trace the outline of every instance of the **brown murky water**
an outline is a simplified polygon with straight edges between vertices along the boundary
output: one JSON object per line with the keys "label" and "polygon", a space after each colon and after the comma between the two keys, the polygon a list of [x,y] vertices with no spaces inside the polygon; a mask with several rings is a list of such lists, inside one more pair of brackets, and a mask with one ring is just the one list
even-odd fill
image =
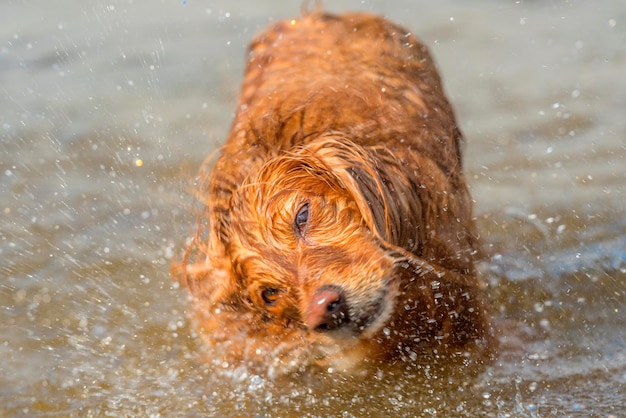
{"label": "brown murky water", "polygon": [[192,231],[190,179],[204,157],[223,139],[233,113],[247,40],[269,21],[298,14],[299,2],[278,2],[109,0],[105,2],[4,0],[0,4],[0,310],[0,416],[469,416],[577,416],[626,417],[626,37],[626,3],[622,1],[457,1],[419,2],[328,1],[328,10],[371,10],[403,23],[432,47],[467,138],[465,160],[486,255],[482,267],[498,318],[522,325],[508,336],[498,359],[475,376],[454,370],[413,366],[405,370],[390,369],[364,379],[347,379],[334,375],[271,381],[246,371],[198,361],[202,348],[187,320],[188,300],[169,280],[169,262]]}

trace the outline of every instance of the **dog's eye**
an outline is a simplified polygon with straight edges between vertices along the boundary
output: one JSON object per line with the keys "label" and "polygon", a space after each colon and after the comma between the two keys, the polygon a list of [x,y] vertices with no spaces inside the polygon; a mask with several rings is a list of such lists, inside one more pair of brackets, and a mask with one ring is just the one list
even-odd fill
{"label": "dog's eye", "polygon": [[309,204],[307,203],[301,207],[296,215],[294,223],[295,229],[297,234],[301,236],[304,232],[308,221],[309,213]]}
{"label": "dog's eye", "polygon": [[266,305],[271,306],[275,304],[278,299],[279,291],[278,289],[272,288],[264,288],[261,294],[261,296]]}

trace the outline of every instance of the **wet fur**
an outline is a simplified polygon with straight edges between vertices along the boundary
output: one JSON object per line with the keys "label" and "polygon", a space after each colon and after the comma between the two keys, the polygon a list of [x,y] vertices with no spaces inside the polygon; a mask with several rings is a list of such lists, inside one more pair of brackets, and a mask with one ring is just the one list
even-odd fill
{"label": "wet fur", "polygon": [[[405,358],[413,361],[429,353],[455,353],[486,346],[489,339],[489,322],[484,305],[482,287],[472,264],[475,251],[470,198],[461,166],[461,135],[432,60],[426,48],[407,31],[381,18],[366,14],[332,15],[314,12],[298,20],[277,23],[255,39],[249,47],[248,62],[236,116],[220,155],[212,167],[201,170],[199,195],[205,207],[196,238],[190,246],[178,274],[195,298],[198,322],[207,341],[228,361],[250,363],[278,373],[313,364],[349,369],[364,360],[391,361]],[[324,286],[333,286],[345,292],[351,323],[332,332],[321,333],[307,328],[305,317],[316,291]],[[305,203],[309,209],[309,219],[303,234],[294,229],[295,215]],[[279,290],[276,300],[268,305],[261,292],[268,287]]]}

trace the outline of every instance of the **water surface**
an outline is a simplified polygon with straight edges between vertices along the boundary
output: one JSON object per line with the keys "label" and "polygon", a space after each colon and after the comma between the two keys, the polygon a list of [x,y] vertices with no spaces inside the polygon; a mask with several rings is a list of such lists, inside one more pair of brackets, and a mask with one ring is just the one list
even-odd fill
{"label": "water surface", "polygon": [[503,348],[498,359],[475,376],[435,367],[418,366],[394,368],[358,381],[333,375],[275,382],[249,372],[199,360],[204,348],[188,323],[188,297],[169,279],[169,265],[193,230],[191,179],[202,161],[223,139],[231,120],[243,68],[245,45],[268,22],[299,14],[299,4],[267,0],[248,4],[225,1],[6,1],[0,4],[0,308],[0,415],[13,416],[523,416],[626,416],[626,76],[626,3],[619,1],[458,1],[418,2],[328,1],[329,10],[367,10],[384,14],[409,28],[433,50],[466,137],[465,167],[475,201],[475,212],[486,255],[481,265],[496,316],[516,330],[503,337]]}

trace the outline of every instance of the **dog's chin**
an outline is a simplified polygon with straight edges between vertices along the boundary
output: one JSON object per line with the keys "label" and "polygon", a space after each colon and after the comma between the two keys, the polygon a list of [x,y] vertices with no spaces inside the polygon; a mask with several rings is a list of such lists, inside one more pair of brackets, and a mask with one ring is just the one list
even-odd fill
{"label": "dog's chin", "polygon": [[320,368],[326,372],[331,373],[340,373],[350,375],[357,373],[365,366],[364,362],[373,358],[372,347],[367,340],[361,339],[342,331],[337,331],[337,334],[333,336],[326,335],[325,341],[318,341],[318,343],[311,346],[311,358],[313,367]]}

